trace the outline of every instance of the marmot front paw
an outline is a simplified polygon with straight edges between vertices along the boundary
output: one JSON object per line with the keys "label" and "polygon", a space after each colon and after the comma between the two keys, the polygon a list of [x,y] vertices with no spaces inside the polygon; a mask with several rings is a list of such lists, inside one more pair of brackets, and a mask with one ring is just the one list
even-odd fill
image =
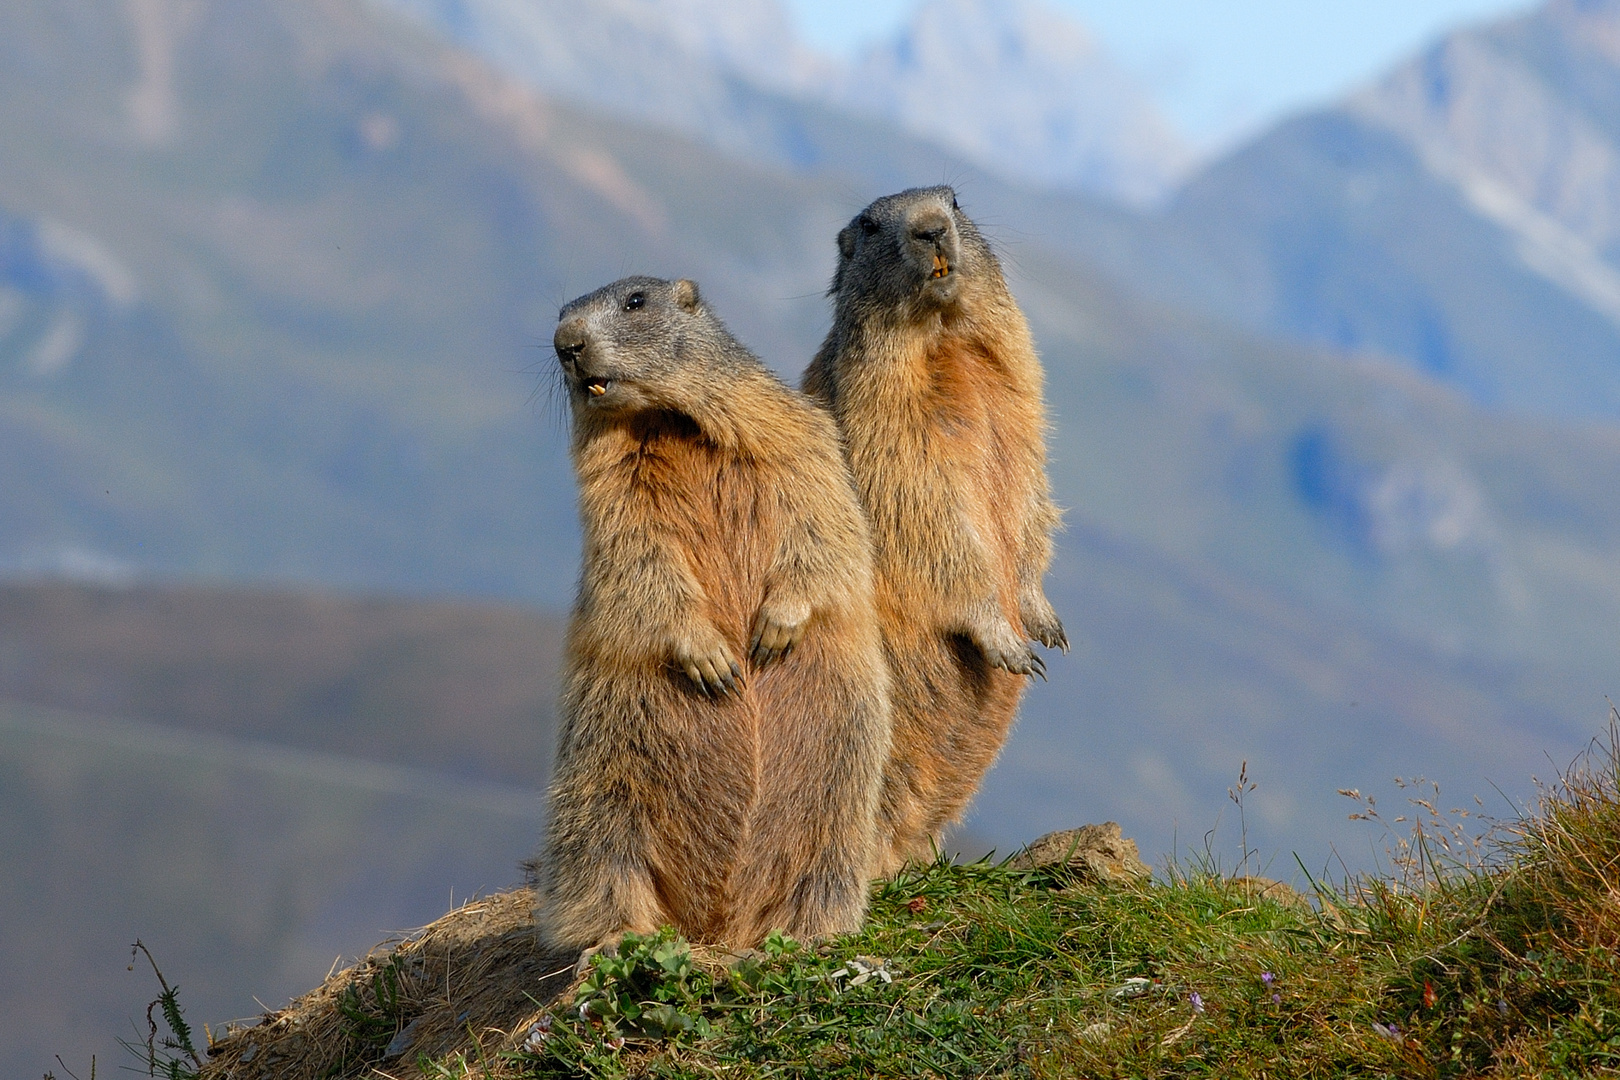
{"label": "marmot front paw", "polygon": [[1048,601],[1044,597],[1026,598],[1021,607],[1020,618],[1028,635],[1047,648],[1056,648],[1066,654],[1069,650],[1069,642],[1063,625]]}
{"label": "marmot front paw", "polygon": [[684,671],[702,692],[714,696],[723,696],[737,690],[741,684],[742,670],[718,633],[712,633],[700,642],[688,641],[678,642],[673,650],[675,664]]}
{"label": "marmot front paw", "polygon": [[801,603],[780,605],[767,601],[758,614],[749,647],[750,657],[755,665],[761,667],[788,653],[802,640],[810,612],[808,604]]}
{"label": "marmot front paw", "polygon": [[1046,678],[1044,662],[1004,619],[999,619],[987,626],[980,627],[969,633],[970,637],[981,650],[990,664],[1016,674]]}

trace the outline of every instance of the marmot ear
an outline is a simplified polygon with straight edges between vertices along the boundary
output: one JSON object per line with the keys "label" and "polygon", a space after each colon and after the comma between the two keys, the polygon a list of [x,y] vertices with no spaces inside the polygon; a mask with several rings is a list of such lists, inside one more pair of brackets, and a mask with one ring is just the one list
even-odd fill
{"label": "marmot ear", "polygon": [[840,231],[837,238],[837,244],[841,257],[846,260],[852,258],[855,250],[856,240],[856,229],[854,225],[848,225]]}
{"label": "marmot ear", "polygon": [[690,312],[697,311],[702,302],[698,286],[695,282],[688,279],[682,279],[674,282],[673,293],[675,303],[682,308]]}

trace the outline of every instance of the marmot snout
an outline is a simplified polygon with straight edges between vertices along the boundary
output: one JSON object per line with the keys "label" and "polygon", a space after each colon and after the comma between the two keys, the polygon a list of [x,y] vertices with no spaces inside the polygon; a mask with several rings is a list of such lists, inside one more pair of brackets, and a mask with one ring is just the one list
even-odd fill
{"label": "marmot snout", "polygon": [[[867,300],[945,304],[955,299],[962,279],[963,242],[956,218],[958,211],[953,190],[943,187],[908,193],[909,198],[894,196],[873,203],[839,234],[840,272],[863,245],[884,246],[893,244],[895,258],[869,258],[860,288]],[[832,289],[836,295],[842,285],[841,272]]]}
{"label": "marmot snout", "polygon": [[[553,342],[576,408],[584,407],[603,413],[656,407],[669,396],[666,384],[683,362],[677,355],[682,323],[691,324],[702,330],[706,315],[696,283],[684,280],[671,283],[649,278],[629,278],[571,302],[561,311]],[[693,366],[695,355],[684,360],[685,366]]]}

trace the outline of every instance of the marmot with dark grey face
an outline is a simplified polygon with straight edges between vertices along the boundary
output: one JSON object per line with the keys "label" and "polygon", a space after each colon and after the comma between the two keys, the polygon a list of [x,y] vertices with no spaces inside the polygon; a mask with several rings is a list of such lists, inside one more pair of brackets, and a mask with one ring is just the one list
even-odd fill
{"label": "marmot with dark grey face", "polygon": [[875,817],[890,737],[888,677],[872,601],[871,541],[830,417],[772,373],[728,333],[691,283],[633,276],[564,306],[554,339],[572,411],[572,456],[578,475],[585,558],[566,651],[559,740],[544,848],[536,864],[540,934],[550,947],[587,949],[671,923],[691,940],[748,948],[776,927],[802,940],[857,929],[864,914],[876,848]]}
{"label": "marmot with dark grey face", "polygon": [[1009,292],[996,256],[947,187],[910,190],[875,201],[839,233],[832,330],[804,375],[803,388],[834,415],[873,535],[879,616],[893,680],[894,739],[879,818],[886,851],[881,871],[930,856],[944,828],[959,816],[1006,739],[1028,675],[1045,673],[1029,642],[1068,650],[1065,632],[1041,586],[1059,519],[1047,482],[1042,372],[1025,318]]}

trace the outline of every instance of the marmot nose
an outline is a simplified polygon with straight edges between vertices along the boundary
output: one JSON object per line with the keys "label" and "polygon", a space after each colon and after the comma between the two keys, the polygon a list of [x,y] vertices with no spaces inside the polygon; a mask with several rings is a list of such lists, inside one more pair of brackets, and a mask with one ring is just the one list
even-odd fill
{"label": "marmot nose", "polygon": [[909,224],[911,235],[916,239],[925,243],[937,245],[950,231],[950,220],[942,213],[936,210],[930,210],[917,214]]}
{"label": "marmot nose", "polygon": [[566,364],[574,364],[578,362],[580,355],[588,342],[585,326],[582,320],[570,320],[558,326],[554,336],[554,348],[560,360]]}

